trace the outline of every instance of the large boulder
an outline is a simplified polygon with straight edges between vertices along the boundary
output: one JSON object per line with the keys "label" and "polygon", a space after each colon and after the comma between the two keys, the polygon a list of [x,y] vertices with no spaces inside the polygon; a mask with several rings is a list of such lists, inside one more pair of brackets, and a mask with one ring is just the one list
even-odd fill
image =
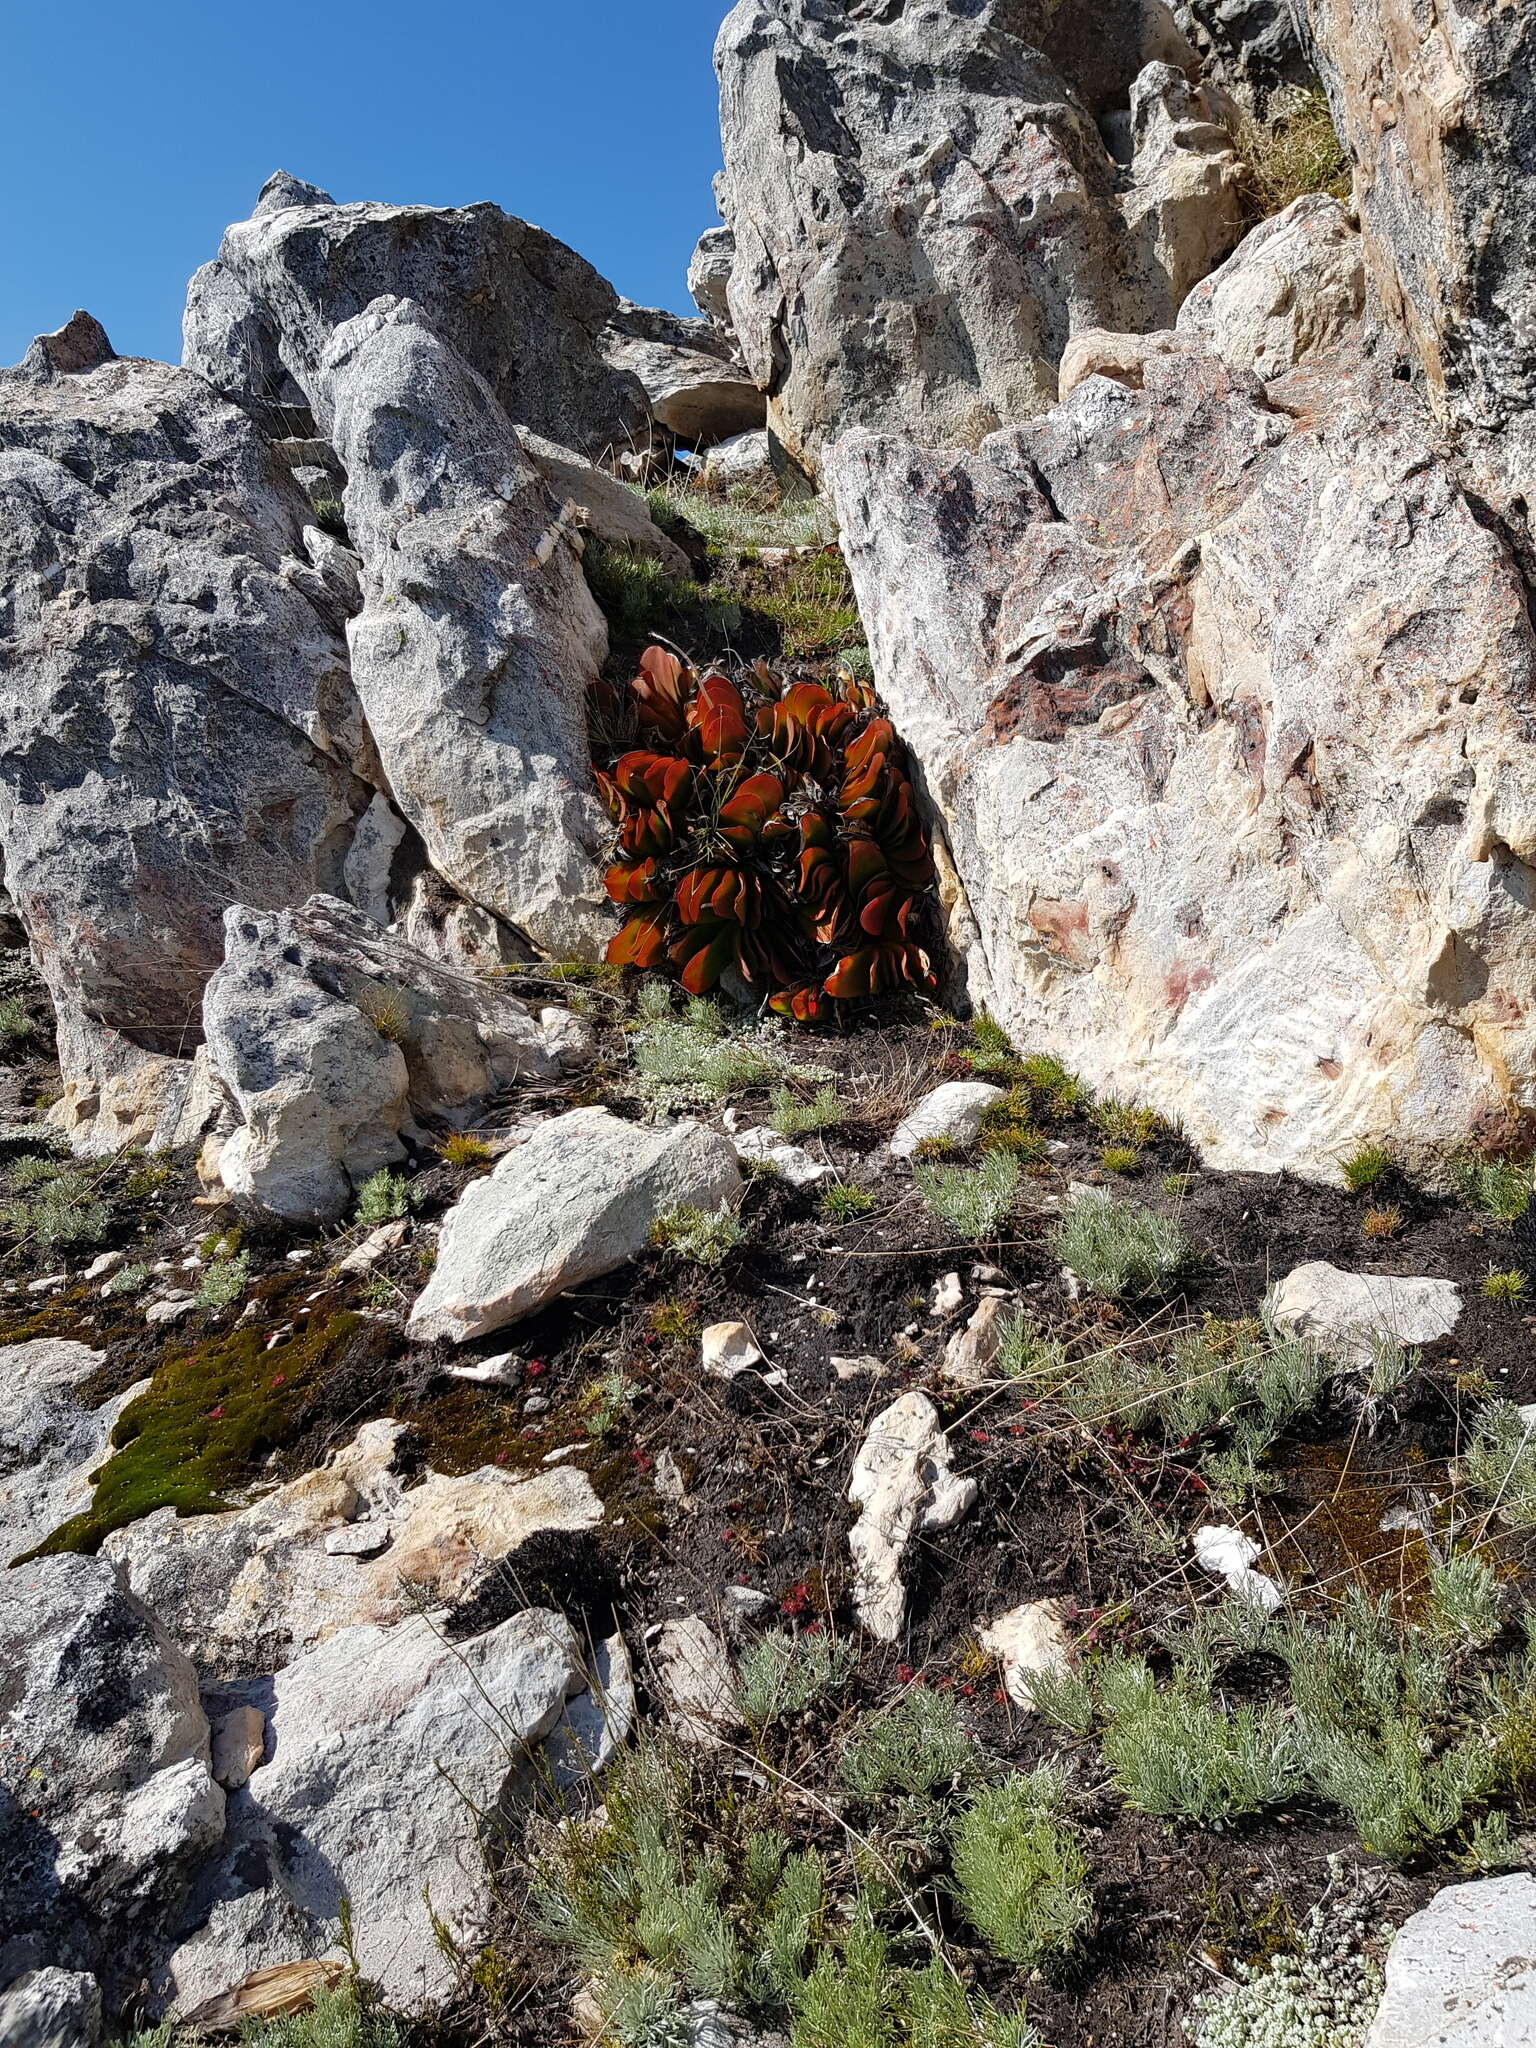
{"label": "large boulder", "polygon": [[345,888],[344,867],[374,761],[349,675],[342,605],[317,566],[327,548],[302,491],[245,415],[194,377],[157,363],[115,357],[96,323],[79,314],[61,334],[40,339],[21,368],[0,373],[0,845],[6,881],[58,1013],[65,1096],[53,1114],[84,1150],[150,1140],[187,1075],[181,1055],[196,1045],[202,987],[222,953],[222,911],[233,897],[266,907]]}
{"label": "large boulder", "polygon": [[432,868],[458,890],[559,959],[596,958],[613,927],[598,867],[611,827],[593,792],[585,720],[585,689],[606,653],[606,628],[585,583],[575,522],[546,486],[489,384],[442,338],[421,306],[385,297],[333,331],[314,385],[321,423],[346,468],[345,517],[362,563],[362,610],[349,623],[352,671],[395,805],[421,836]]}
{"label": "large boulder", "polygon": [[1022,1043],[1053,1049],[1100,1089],[1144,1100],[1178,1120],[1215,1165],[1334,1178],[1354,1147],[1381,1138],[1433,1180],[1485,1118],[1536,1105],[1536,978],[1527,937],[1536,857],[1536,755],[1524,711],[1536,678],[1536,644],[1520,577],[1496,530],[1453,482],[1411,390],[1358,358],[1268,384],[1194,347],[1143,362],[1140,389],[1090,375],[1047,420],[994,436],[978,454],[920,450],[886,435],[850,434],[829,462],[843,540],[883,695],[914,753],[959,876],[951,923],[977,995]]}
{"label": "large boulder", "polygon": [[1094,116],[1133,102],[1125,61],[1171,54],[1128,23],[1126,38],[1070,31],[1073,10],[986,0],[862,10],[857,21],[824,0],[738,0],[716,43],[726,176],[718,189],[735,245],[728,286],[730,318],[751,375],[769,397],[769,423],[792,454],[814,468],[825,440],[854,424],[905,431],[922,441],[976,443],[998,425],[1043,411],[1055,401],[1057,364],[1071,334],[1088,327],[1130,330],[1171,324],[1182,292],[1237,239],[1236,160],[1207,103],[1166,63],[1134,89],[1131,177],[1121,179]]}
{"label": "large boulder", "polygon": [[409,1334],[418,1341],[444,1337],[459,1343],[530,1315],[566,1290],[617,1268],[643,1250],[654,1222],[683,1206],[715,1212],[738,1195],[741,1184],[736,1152],[728,1138],[690,1119],[660,1127],[626,1123],[602,1108],[576,1109],[546,1123],[498,1164],[493,1173],[471,1184],[444,1221],[436,1267],[411,1312]]}
{"label": "large boulder", "polygon": [[604,347],[610,361],[636,375],[644,387],[656,421],[679,439],[703,446],[762,426],[766,413],[765,400],[736,357],[727,330],[706,318],[691,319],[623,301],[609,328]]}
{"label": "large boulder", "polygon": [[581,1647],[569,1621],[548,1610],[530,1609],[467,1641],[449,1641],[431,1616],[417,1615],[390,1629],[367,1625],[344,1629],[255,1688],[269,1724],[264,1759],[228,1802],[228,1827],[220,1858],[203,1872],[182,1918],[189,1931],[168,1959],[163,1993],[181,2013],[225,1992],[254,1969],[320,1953],[337,1942],[342,1904],[349,1902],[357,1962],[396,2009],[443,1994],[453,1982],[453,1968],[434,1932],[434,1921],[460,1941],[474,1938],[490,1902],[492,1878],[481,1841],[494,1831],[504,1791],[532,1745],[556,1727],[569,1699],[587,1686]]}
{"label": "large boulder", "polygon": [[728,298],[729,281],[735,253],[734,235],[729,227],[717,226],[701,234],[690,261],[687,274],[688,290],[700,312],[722,334],[731,332]]}
{"label": "large boulder", "polygon": [[110,1562],[77,1556],[56,1556],[0,1571],[0,1752],[23,1767],[0,1778],[0,1984],[46,1966],[94,1970],[105,1977],[132,1977],[136,1952],[179,1903],[198,1860],[220,1840],[225,1796],[209,1775],[209,1731],[192,1665],[146,1608],[126,1591]]}
{"label": "large boulder", "polygon": [[1249,369],[1266,382],[1347,341],[1357,328],[1365,303],[1365,276],[1360,234],[1346,210],[1333,198],[1310,193],[1252,231],[1225,262],[1188,293],[1177,316],[1178,333],[1197,338],[1230,362]]}
{"label": "large boulder", "polygon": [[1198,55],[1203,74],[1263,114],[1278,94],[1281,107],[1300,90],[1317,87],[1309,52],[1303,0],[1173,0],[1172,12],[1180,30]]}
{"label": "large boulder", "polygon": [[226,956],[205,990],[202,1015],[209,1063],[234,1105],[239,1125],[210,1152],[208,1166],[236,1202],[297,1222],[334,1221],[345,1212],[362,1180],[405,1156],[401,1128],[416,1116],[464,1125],[496,1091],[521,1080],[553,1079],[561,1065],[539,1021],[508,989],[453,970],[378,928],[364,913],[335,899],[316,895],[300,908],[267,913],[236,903],[226,914]]}
{"label": "large boulder", "polygon": [[264,188],[251,218],[228,228],[217,257],[192,277],[184,321],[184,366],[255,412],[277,434],[303,432],[306,414],[315,413],[323,361],[333,332],[381,297],[409,298],[421,306],[437,333],[488,383],[502,408],[519,423],[587,457],[646,438],[650,420],[644,393],[632,375],[609,364],[599,344],[619,302],[616,292],[588,263],[554,237],[488,203],[459,208],[336,203],[327,193],[278,172]]}

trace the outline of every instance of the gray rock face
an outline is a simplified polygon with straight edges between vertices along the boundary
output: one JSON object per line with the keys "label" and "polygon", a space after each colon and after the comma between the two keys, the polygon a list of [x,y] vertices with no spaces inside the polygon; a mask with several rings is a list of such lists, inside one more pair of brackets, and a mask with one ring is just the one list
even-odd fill
{"label": "gray rock face", "polygon": [[683,577],[692,573],[687,554],[655,524],[640,493],[568,450],[520,426],[516,428],[517,440],[558,503],[577,507],[583,531],[605,544],[657,559],[668,572]]}
{"label": "gray rock face", "polygon": [[268,906],[343,887],[342,869],[372,759],[348,673],[342,613],[307,555],[305,497],[244,416],[195,378],[158,364],[60,350],[61,337],[45,337],[22,370],[0,372],[0,831],[6,880],[59,1014],[66,1095],[54,1114],[83,1150],[149,1138],[165,1105],[166,1057],[196,1045],[202,987],[222,951],[221,913],[233,897]]}
{"label": "gray rock face", "polygon": [[597,863],[611,830],[592,790],[583,693],[606,653],[606,629],[584,581],[573,521],[551,495],[490,388],[434,330],[420,306],[385,298],[334,331],[316,382],[321,421],[346,468],[345,515],[362,563],[363,610],[348,625],[354,678],[396,806],[422,837],[433,869],[464,896],[514,926],[557,959],[595,958],[613,928]]}
{"label": "gray rock face", "polygon": [[1174,0],[1173,13],[1182,32],[1199,57],[1203,74],[1263,111],[1277,89],[1315,86],[1316,79],[1308,53],[1309,39],[1304,0]]}
{"label": "gray rock face", "polygon": [[1402,1927],[1388,1955],[1384,1993],[1364,2048],[1530,2048],[1536,2041],[1536,1961],[1531,1931],[1536,1923],[1536,1878],[1524,1872],[1444,1888]]}
{"label": "gray rock face", "polygon": [[336,1939],[340,1901],[350,1899],[362,1968],[393,2005],[412,2006],[447,1989],[453,1977],[432,1933],[432,1914],[461,1936],[469,1936],[487,1903],[488,1877],[475,1840],[475,1815],[493,1825],[499,1800],[524,1751],[556,1725],[569,1697],[586,1686],[579,1643],[565,1617],[535,1608],[467,1641],[449,1643],[424,1615],[387,1629],[364,1625],[343,1630],[260,1685],[270,1730],[270,1755],[228,1803],[229,1825],[221,1859],[203,1874],[185,1913],[190,1932],[168,1959],[168,1986],[181,2013],[233,1986],[253,1969],[326,1950]]}
{"label": "gray rock face", "polygon": [[101,2032],[101,1997],[99,1985],[91,1974],[50,1968],[25,1973],[0,1993],[0,2039],[10,2048],[96,2048]]}
{"label": "gray rock face", "polygon": [[735,249],[734,235],[730,227],[718,226],[707,230],[701,235],[690,260],[687,275],[688,290],[700,312],[719,332],[731,333],[728,290]]}
{"label": "gray rock face", "polygon": [[[754,381],[769,394],[769,423],[791,453],[814,466],[824,441],[854,424],[906,431],[921,441],[973,444],[998,425],[1043,411],[1055,400],[1057,362],[1070,335],[1090,326],[1131,331],[1171,323],[1182,291],[1236,240],[1235,160],[1203,101],[1196,106],[1181,76],[1161,64],[1137,91],[1131,125],[1138,155],[1125,191],[1089,109],[1041,50],[1056,11],[984,1],[919,8],[902,1],[849,18],[826,0],[738,0],[716,43],[726,175],[721,202],[735,241],[728,296],[732,325]],[[1059,42],[1060,59],[1092,77],[1094,107],[1131,98],[1130,76],[1096,75],[1108,38],[1076,28]],[[1114,62],[1168,55],[1132,34]]]}
{"label": "gray rock face", "polygon": [[126,1405],[148,1384],[142,1381],[96,1408],[85,1407],[75,1390],[105,1363],[105,1355],[83,1344],[57,1339],[42,1339],[6,1347],[0,1378],[0,1567],[31,1549],[90,1502],[89,1476],[107,1452],[111,1431]]}
{"label": "gray rock face", "polygon": [[950,931],[969,962],[973,990],[1023,1043],[1053,1048],[1096,1085],[1177,1116],[1215,1165],[1333,1177],[1356,1144],[1384,1138],[1432,1178],[1483,1117],[1536,1094],[1527,906],[1532,901],[1536,758],[1521,709],[1536,678],[1536,644],[1515,565],[1440,462],[1412,392],[1360,362],[1306,367],[1268,386],[1198,350],[1145,359],[1140,390],[1090,375],[1049,419],[993,437],[979,455],[921,451],[887,436],[849,435],[829,463],[842,534],[882,693],[919,764],[961,883]]}
{"label": "gray rock face", "polygon": [[740,1191],[736,1151],[726,1137],[690,1120],[660,1127],[627,1124],[604,1109],[576,1109],[541,1126],[528,1141],[503,1157],[493,1173],[471,1184],[444,1221],[436,1267],[410,1315],[409,1333],[417,1342],[445,1336],[456,1342],[491,1331],[533,1313],[564,1290],[617,1268],[642,1250],[655,1219],[685,1205],[716,1212]]}
{"label": "gray rock face", "polygon": [[617,295],[590,265],[553,237],[487,203],[458,209],[337,203],[282,172],[268,182],[251,219],[228,228],[216,260],[200,269],[191,281],[184,323],[184,365],[262,417],[278,433],[303,432],[303,414],[316,410],[319,374],[331,333],[382,296],[409,298],[422,307],[435,330],[490,386],[505,411],[540,434],[589,457],[645,437],[650,417],[639,382],[604,359],[599,338],[620,304]]}
{"label": "gray rock face", "polygon": [[124,1590],[111,1563],[91,1558],[59,1555],[0,1572],[0,1664],[7,1678],[0,1704],[0,1744],[29,1767],[21,1787],[8,1780],[0,1789],[0,1984],[46,1965],[114,1971],[126,1967],[122,1945],[129,1936],[142,1937],[176,1907],[196,1859],[219,1841],[225,1797],[209,1776],[209,1733],[192,1667],[148,1610]]}
{"label": "gray rock face", "polygon": [[728,327],[705,319],[690,319],[623,300],[608,330],[604,349],[610,362],[640,378],[656,421],[679,439],[704,446],[763,425],[766,402],[736,357]]}
{"label": "gray rock face", "polygon": [[292,1221],[337,1220],[363,1179],[404,1156],[399,1130],[411,1112],[463,1124],[494,1090],[519,1079],[551,1079],[559,1068],[536,1019],[511,993],[450,969],[378,929],[365,914],[338,900],[317,896],[293,911],[259,912],[237,903],[226,915],[226,958],[204,992],[203,1017],[210,1063],[234,1103],[241,1123],[218,1150],[217,1175],[233,1199]]}

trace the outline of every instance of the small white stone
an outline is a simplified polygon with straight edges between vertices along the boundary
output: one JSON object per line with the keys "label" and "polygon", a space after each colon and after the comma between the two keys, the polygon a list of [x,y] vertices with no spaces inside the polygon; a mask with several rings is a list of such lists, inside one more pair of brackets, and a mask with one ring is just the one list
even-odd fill
{"label": "small white stone", "polygon": [[1196,1560],[1206,1571],[1225,1579],[1231,1590],[1267,1612],[1277,1611],[1284,1604],[1285,1592],[1276,1580],[1250,1568],[1261,1553],[1258,1546],[1238,1528],[1226,1525],[1205,1525],[1194,1533],[1192,1540]]}
{"label": "small white stone", "polygon": [[83,1278],[87,1281],[95,1280],[116,1271],[125,1263],[126,1255],[122,1250],[102,1252],[86,1269]]}
{"label": "small white stone", "polygon": [[937,1319],[945,1319],[957,1313],[962,1305],[963,1293],[959,1272],[951,1272],[943,1275],[935,1287],[930,1315]]}
{"label": "small white stone", "polygon": [[745,1324],[737,1320],[708,1325],[701,1334],[701,1361],[704,1371],[728,1380],[764,1362],[764,1355]]}
{"label": "small white stone", "polygon": [[959,1146],[969,1145],[976,1137],[986,1110],[1006,1098],[1006,1090],[983,1082],[950,1081],[942,1084],[925,1095],[898,1126],[888,1145],[893,1157],[908,1158],[925,1139],[933,1138]]}
{"label": "small white stone", "polygon": [[385,1548],[391,1538],[388,1523],[381,1521],[358,1521],[342,1525],[327,1532],[324,1541],[326,1554],[364,1556],[372,1555]]}
{"label": "small white stone", "polygon": [[1050,1598],[1022,1604],[1004,1614],[978,1633],[979,1646],[999,1659],[1008,1696],[1020,1707],[1032,1708],[1031,1677],[1068,1675],[1076,1663],[1074,1648],[1065,1626],[1061,1602]]}
{"label": "small white stone", "polygon": [[449,1376],[476,1383],[509,1385],[518,1383],[522,1374],[522,1361],[514,1352],[506,1352],[448,1368]]}

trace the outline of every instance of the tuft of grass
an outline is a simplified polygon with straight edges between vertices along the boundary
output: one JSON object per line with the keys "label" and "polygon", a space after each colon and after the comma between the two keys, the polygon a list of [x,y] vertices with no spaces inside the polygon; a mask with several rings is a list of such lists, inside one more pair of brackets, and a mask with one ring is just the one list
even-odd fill
{"label": "tuft of grass", "polygon": [[963,1913],[996,1953],[1025,1970],[1057,1965],[1073,1949],[1092,1915],[1085,1854],[1076,1834],[1060,1817],[1065,1785],[1058,1771],[1047,1763],[983,1791],[954,1824],[951,1834],[952,1888]]}
{"label": "tuft of grass", "polygon": [[1139,1205],[1122,1202],[1107,1193],[1092,1191],[1081,1195],[1051,1232],[1051,1251],[1094,1293],[1105,1299],[1139,1299],[1163,1292],[1197,1263],[1197,1246],[1177,1222]]}
{"label": "tuft of grass", "polygon": [[1025,1165],[1038,1164],[1046,1155],[1046,1140],[1033,1124],[1033,1104],[1029,1090],[1016,1084],[1009,1091],[1004,1100],[992,1104],[983,1114],[979,1124],[977,1141],[983,1151],[999,1151],[1011,1153]]}
{"label": "tuft of grass", "polygon": [[824,1188],[819,1203],[822,1214],[830,1221],[838,1222],[850,1220],[867,1213],[875,1206],[876,1197],[868,1188],[852,1183],[838,1182]]}
{"label": "tuft of grass", "polygon": [[1083,1105],[1086,1095],[1083,1085],[1054,1055],[1032,1055],[1021,1062],[1022,1079],[1032,1091],[1037,1113],[1053,1120],[1061,1120],[1075,1113]]}
{"label": "tuft of grass", "polygon": [[1113,1098],[1107,1098],[1094,1104],[1090,1113],[1092,1121],[1111,1145],[1139,1150],[1159,1138],[1168,1134],[1168,1126],[1157,1113],[1147,1108],[1127,1104]]}
{"label": "tuft of grass", "polygon": [[370,984],[355,995],[355,1005],[372,1024],[381,1037],[391,1043],[402,1046],[410,1042],[412,1009],[410,991],[397,985]]}
{"label": "tuft of grass", "polygon": [[1485,1299],[1513,1306],[1517,1304],[1525,1297],[1528,1281],[1526,1273],[1519,1269],[1498,1270],[1490,1266],[1481,1284],[1481,1292]]}
{"label": "tuft of grass", "polygon": [[676,481],[654,487],[644,494],[654,520],[667,531],[674,531],[680,520],[717,547],[747,549],[820,545],[833,536],[828,513],[815,498],[781,498],[776,491],[742,486],[722,495],[707,491],[698,485]]}
{"label": "tuft of grass", "polygon": [[1456,1469],[1461,1482],[1495,1507],[1504,1523],[1523,1528],[1536,1522],[1536,1423],[1527,1422],[1516,1405],[1497,1400],[1477,1412]]}
{"label": "tuft of grass", "polygon": [[198,1307],[218,1309],[227,1306],[243,1297],[249,1284],[250,1260],[248,1253],[240,1251],[229,1257],[215,1259],[204,1269],[196,1298]]}
{"label": "tuft of grass", "polygon": [[1392,1155],[1386,1146],[1379,1144],[1367,1144],[1360,1147],[1342,1162],[1340,1171],[1346,1188],[1351,1193],[1364,1192],[1378,1183],[1392,1167]]}
{"label": "tuft of grass", "polygon": [[916,1185],[929,1210],[964,1243],[977,1244],[995,1239],[1017,1196],[1021,1171],[1016,1157],[1007,1152],[987,1152],[978,1168],[943,1167],[920,1162],[915,1171]]}
{"label": "tuft of grass", "polygon": [[701,1266],[718,1267],[744,1241],[746,1233],[738,1218],[728,1210],[715,1215],[694,1205],[684,1205],[655,1220],[649,1235],[650,1244]]}
{"label": "tuft of grass", "polygon": [[1257,218],[1271,217],[1303,195],[1320,192],[1346,203],[1352,194],[1349,156],[1336,132],[1325,93],[1316,87],[1298,96],[1279,119],[1265,123],[1251,119],[1241,122],[1238,140],[1241,157],[1246,165],[1253,207]]}
{"label": "tuft of grass", "polygon": [[821,1085],[808,1099],[796,1095],[790,1087],[781,1084],[773,1089],[770,1095],[769,1121],[772,1128],[787,1139],[829,1128],[846,1119],[849,1107],[833,1088]]}
{"label": "tuft of grass", "polygon": [[457,1168],[469,1167],[489,1163],[496,1157],[492,1146],[484,1140],[468,1133],[453,1133],[444,1142],[441,1148],[442,1156],[446,1163]]}
{"label": "tuft of grass", "polygon": [[687,1342],[696,1336],[700,1325],[698,1303],[675,1297],[667,1297],[653,1303],[647,1314],[647,1322],[652,1333],[666,1342]]}
{"label": "tuft of grass", "polygon": [[714,643],[729,639],[741,626],[741,609],[736,603],[711,596],[696,580],[671,575],[654,557],[630,553],[626,548],[588,538],[582,563],[590,591],[606,618],[618,649],[632,647],[657,635],[686,644],[699,639]]}
{"label": "tuft of grass", "polygon": [[1474,1159],[1459,1162],[1454,1177],[1458,1193],[1466,1204],[1492,1220],[1509,1223],[1523,1218],[1529,1210],[1533,1183],[1533,1168],[1530,1162],[1521,1164],[1509,1159]]}
{"label": "tuft of grass", "polygon": [[1393,1238],[1402,1227],[1404,1219],[1401,1207],[1395,1204],[1369,1207],[1364,1213],[1361,1224],[1362,1235],[1369,1240],[1383,1240]]}
{"label": "tuft of grass", "polygon": [[1139,1172],[1142,1162],[1141,1153],[1133,1147],[1116,1145],[1104,1148],[1100,1155],[1100,1164],[1105,1171],[1119,1175],[1128,1176]]}

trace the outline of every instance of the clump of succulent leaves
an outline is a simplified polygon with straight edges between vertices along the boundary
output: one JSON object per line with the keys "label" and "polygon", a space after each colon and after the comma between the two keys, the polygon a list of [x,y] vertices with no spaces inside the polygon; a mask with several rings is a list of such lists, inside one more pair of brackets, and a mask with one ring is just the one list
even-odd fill
{"label": "clump of succulent leaves", "polygon": [[809,1024],[833,1017],[840,1006],[932,984],[930,958],[920,943],[934,870],[899,741],[867,683],[840,674],[832,685],[783,680],[759,663],[738,683],[719,673],[698,674],[671,653],[653,645],[627,688],[595,684],[591,703],[595,750],[617,757],[596,775],[600,793],[619,825],[616,856],[606,875],[608,894],[630,913],[608,947],[608,961],[652,972],[670,970],[691,994],[704,994],[733,968],[771,1010]]}

